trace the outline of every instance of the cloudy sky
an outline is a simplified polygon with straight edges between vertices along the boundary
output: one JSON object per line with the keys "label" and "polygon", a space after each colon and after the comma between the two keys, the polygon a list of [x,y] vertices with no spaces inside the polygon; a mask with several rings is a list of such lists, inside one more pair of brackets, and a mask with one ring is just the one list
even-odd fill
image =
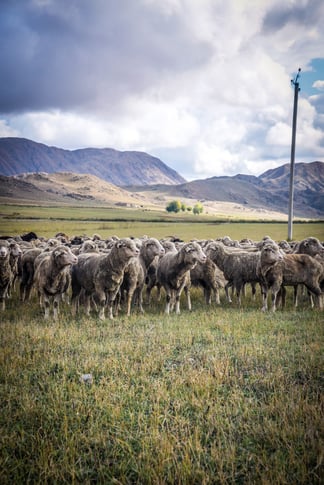
{"label": "cloudy sky", "polygon": [[269,169],[290,161],[291,128],[294,91],[290,81],[301,67],[296,150],[296,162],[324,161],[324,0],[0,0],[0,137],[17,136],[68,149],[88,147],[110,147],[120,150],[142,150],[160,158],[188,180],[241,173],[258,175]]}

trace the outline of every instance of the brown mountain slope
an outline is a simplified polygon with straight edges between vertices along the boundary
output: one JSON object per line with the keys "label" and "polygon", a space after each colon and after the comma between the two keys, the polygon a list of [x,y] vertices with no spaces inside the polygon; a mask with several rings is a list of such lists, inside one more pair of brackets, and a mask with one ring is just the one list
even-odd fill
{"label": "brown mountain slope", "polygon": [[[100,206],[109,207],[118,206],[122,207],[143,208],[153,210],[164,210],[170,199],[170,195],[162,191],[142,192],[144,193],[129,192],[106,182],[94,176],[69,173],[46,174],[46,173],[23,174],[9,177],[0,175],[0,203],[57,205],[64,206]],[[205,201],[204,206],[205,212],[210,214],[238,216],[256,219],[284,219],[286,215],[269,210],[257,208],[255,209],[231,202],[215,201]],[[189,206],[194,204],[196,200],[180,196],[182,200]]]}
{"label": "brown mountain slope", "polygon": [[[267,171],[259,177],[244,175],[238,175],[231,177],[214,177],[202,180],[196,180],[175,186],[158,185],[151,187],[128,187],[128,190],[151,196],[154,194],[163,193],[165,197],[195,199],[205,201],[224,201],[239,204],[243,207],[275,211],[288,214],[289,188],[289,163],[276,169]],[[294,214],[299,217],[318,218],[324,218],[324,162],[314,162],[295,164]]]}
{"label": "brown mountain slope", "polygon": [[74,204],[80,201],[84,204],[101,203],[112,205],[120,204],[129,206],[138,207],[146,203],[146,197],[129,192],[105,181],[95,176],[87,174],[78,174],[67,172],[62,172],[51,174],[41,172],[35,173],[22,174],[12,177],[0,176],[0,199],[10,199],[30,201],[55,202],[66,204]]}
{"label": "brown mountain slope", "polygon": [[73,150],[65,150],[21,138],[0,138],[0,174],[7,176],[30,172],[41,172],[54,173],[58,172],[89,173],[116,185],[121,186],[138,184],[145,185],[158,183],[171,184],[178,184],[186,181],[177,172],[166,165],[159,159],[144,152],[132,151],[119,151],[109,148],[100,149],[92,148]]}

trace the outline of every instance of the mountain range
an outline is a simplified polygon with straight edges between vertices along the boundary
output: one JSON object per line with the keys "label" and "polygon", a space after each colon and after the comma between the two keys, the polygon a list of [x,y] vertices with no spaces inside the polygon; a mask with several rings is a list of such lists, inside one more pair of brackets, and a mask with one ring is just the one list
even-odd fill
{"label": "mountain range", "polygon": [[[183,177],[156,158],[142,152],[121,152],[111,149],[96,149],[92,148],[71,151],[48,146],[21,138],[0,138],[0,200],[7,201],[18,199],[23,203],[42,200],[50,202],[98,204],[110,204],[134,207],[153,207],[164,208],[168,200],[175,198],[180,199],[190,206],[198,200],[211,209],[221,202],[228,205],[227,210],[241,213],[252,209],[263,213],[271,211],[287,215],[288,208],[290,165],[286,164],[257,176],[239,174],[234,176],[214,177],[186,182]],[[316,161],[311,163],[296,163],[295,168],[294,199],[294,215],[300,217],[324,219],[324,162]]]}
{"label": "mountain range", "polygon": [[94,175],[115,185],[121,186],[139,184],[144,185],[157,183],[170,184],[180,184],[186,180],[159,159],[144,152],[132,151],[120,151],[110,148],[89,148],[74,150],[66,150],[56,147],[52,147],[23,138],[7,137],[9,138],[0,138],[0,174],[8,176],[26,172],[45,172],[49,173],[62,172],[85,173]]}

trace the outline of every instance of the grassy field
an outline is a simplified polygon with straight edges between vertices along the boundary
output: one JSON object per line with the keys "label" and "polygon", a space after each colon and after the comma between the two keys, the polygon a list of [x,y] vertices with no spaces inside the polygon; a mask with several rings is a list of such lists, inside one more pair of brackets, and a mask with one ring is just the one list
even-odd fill
{"label": "grassy field", "polygon": [[[261,312],[261,295],[253,302],[249,291],[241,309],[234,303],[229,305],[221,294],[221,306],[212,305],[208,309],[204,304],[201,290],[192,290],[193,311],[189,313],[182,302],[181,316],[164,315],[164,298],[147,309],[144,315],[134,314],[127,319],[123,310],[114,321],[100,321],[96,316],[72,318],[69,305],[62,305],[59,322],[44,322],[35,294],[30,302],[21,304],[16,291],[0,318],[0,484],[6,484],[183,484],[320,484],[323,476],[323,313],[311,308],[304,298],[296,311],[293,307],[292,295],[289,290],[286,308],[274,314]],[[61,230],[69,234],[139,236],[146,234],[157,237],[175,234],[184,239],[217,237],[227,235],[235,239],[246,237],[258,239],[267,234],[278,240],[286,238],[287,225],[278,223],[230,223],[203,218],[186,220],[158,217],[148,213],[111,211],[95,219],[92,211],[46,209],[1,207],[0,234],[17,234],[32,231],[49,238]],[[294,224],[294,238],[301,239],[310,235],[324,239],[323,223]],[[90,373],[93,379],[86,384],[81,377]]]}
{"label": "grassy field", "polygon": [[[92,235],[98,232],[104,239],[116,233],[120,237],[132,236],[139,237],[145,234],[159,238],[175,235],[187,241],[193,238],[215,238],[227,235],[234,239],[250,238],[259,239],[266,235],[270,235],[274,240],[282,240],[287,238],[287,223],[262,221],[240,221],[234,218],[224,216],[217,218],[207,215],[194,216],[189,214],[168,214],[164,212],[142,210],[77,207],[48,207],[0,205],[0,234],[5,235],[22,234],[32,231],[41,236],[52,237],[59,232],[65,232],[68,236],[79,235]],[[310,235],[324,240],[324,222],[312,221],[307,223],[296,221],[293,228],[293,238],[299,240]]]}
{"label": "grassy field", "polygon": [[[323,313],[310,309],[306,300],[294,311],[290,293],[286,309],[273,314],[260,313],[260,294],[255,302],[247,295],[242,308],[222,302],[220,307],[204,305],[201,290],[193,290],[193,310],[190,314],[184,307],[180,316],[163,314],[164,301],[156,302],[142,315],[134,314],[127,319],[123,312],[113,321],[100,322],[95,316],[71,318],[70,308],[64,305],[59,322],[44,322],[35,295],[30,303],[20,304],[16,294],[0,317],[0,395],[1,403],[0,426],[0,484],[46,483],[155,484],[320,484],[323,471]],[[92,374],[92,383],[82,381],[82,374]]]}

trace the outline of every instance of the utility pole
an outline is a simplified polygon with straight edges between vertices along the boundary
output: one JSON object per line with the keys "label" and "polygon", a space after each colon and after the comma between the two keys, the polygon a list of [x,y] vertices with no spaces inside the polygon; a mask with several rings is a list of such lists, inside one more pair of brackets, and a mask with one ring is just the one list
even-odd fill
{"label": "utility pole", "polygon": [[291,241],[293,234],[293,205],[294,183],[294,175],[295,153],[296,131],[297,117],[298,94],[300,90],[298,81],[301,69],[300,67],[297,74],[294,79],[291,80],[291,83],[294,87],[294,103],[293,112],[292,135],[291,148],[290,171],[290,175],[289,198],[288,221],[288,240]]}

